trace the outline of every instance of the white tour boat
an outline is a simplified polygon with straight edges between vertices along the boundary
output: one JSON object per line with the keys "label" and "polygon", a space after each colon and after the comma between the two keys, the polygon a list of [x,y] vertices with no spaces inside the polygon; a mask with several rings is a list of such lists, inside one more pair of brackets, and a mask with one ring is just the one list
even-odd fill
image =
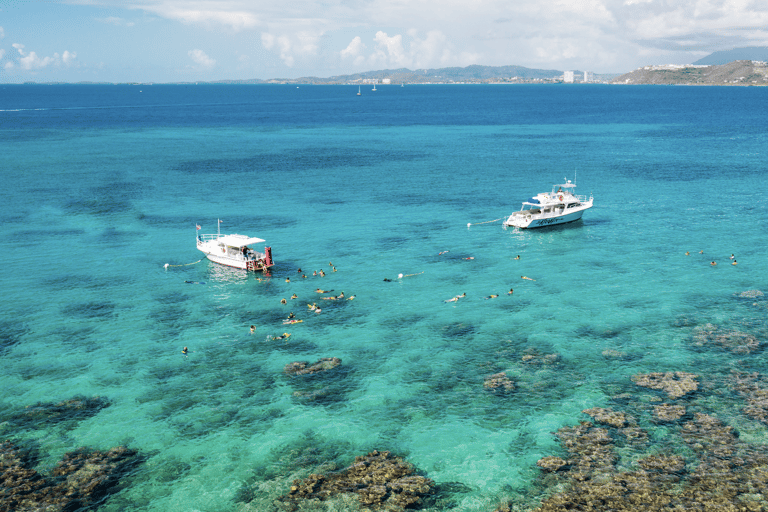
{"label": "white tour boat", "polygon": [[577,186],[567,179],[564,184],[554,185],[551,192],[540,193],[522,204],[521,210],[515,212],[506,219],[502,225],[506,226],[517,227],[522,229],[542,227],[568,223],[581,219],[584,211],[593,206],[593,197],[579,196],[574,194],[573,189]]}
{"label": "white tour boat", "polygon": [[[273,266],[271,247],[264,246],[264,252],[259,252],[249,246],[266,242],[262,239],[238,234],[220,234],[220,228],[217,234],[197,234],[197,248],[204,253],[209,260],[224,265],[247,270],[264,271]],[[198,224],[197,229],[201,229]]]}

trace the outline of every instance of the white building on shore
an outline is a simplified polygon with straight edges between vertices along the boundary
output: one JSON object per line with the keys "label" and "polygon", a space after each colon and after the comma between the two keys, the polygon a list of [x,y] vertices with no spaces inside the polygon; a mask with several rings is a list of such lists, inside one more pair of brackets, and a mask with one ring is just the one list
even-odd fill
{"label": "white building on shore", "polygon": [[563,75],[563,82],[566,83],[573,83],[574,81],[574,72],[572,71],[565,71]]}

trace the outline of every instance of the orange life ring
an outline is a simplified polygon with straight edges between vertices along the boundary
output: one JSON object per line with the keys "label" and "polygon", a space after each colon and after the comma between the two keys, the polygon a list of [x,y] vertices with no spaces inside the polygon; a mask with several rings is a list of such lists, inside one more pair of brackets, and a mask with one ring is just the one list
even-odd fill
{"label": "orange life ring", "polygon": [[564,196],[562,195],[560,195],[559,198],[560,201],[562,201]]}

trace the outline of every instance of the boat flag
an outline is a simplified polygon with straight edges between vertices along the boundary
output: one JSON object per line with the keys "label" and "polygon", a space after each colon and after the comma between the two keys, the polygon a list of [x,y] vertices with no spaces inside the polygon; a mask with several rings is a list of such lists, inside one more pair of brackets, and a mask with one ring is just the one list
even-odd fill
{"label": "boat flag", "polygon": [[196,224],[196,230],[200,230],[201,228],[202,227],[198,224]]}

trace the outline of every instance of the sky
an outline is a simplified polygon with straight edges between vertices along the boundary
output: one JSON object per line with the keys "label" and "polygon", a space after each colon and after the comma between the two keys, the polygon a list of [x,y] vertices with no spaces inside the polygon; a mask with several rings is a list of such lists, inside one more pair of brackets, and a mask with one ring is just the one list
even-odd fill
{"label": "sky", "polygon": [[768,2],[755,0],[259,0],[0,0],[0,84],[32,81],[165,82],[315,77],[326,77],[383,69],[515,65],[539,69],[592,71],[596,73],[625,73],[646,65],[691,63],[713,52],[747,46],[768,46]]}

